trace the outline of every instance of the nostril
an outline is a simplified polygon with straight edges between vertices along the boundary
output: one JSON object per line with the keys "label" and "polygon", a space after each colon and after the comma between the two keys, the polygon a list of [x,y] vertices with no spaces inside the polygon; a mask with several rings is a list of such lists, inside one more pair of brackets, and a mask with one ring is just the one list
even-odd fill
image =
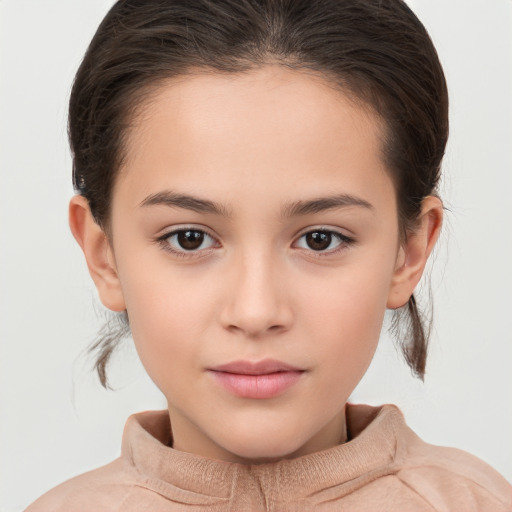
{"label": "nostril", "polygon": [[276,334],[287,329],[284,325],[275,324],[265,328],[254,326],[248,326],[243,327],[235,324],[231,324],[227,326],[227,330],[234,333],[238,332],[243,333],[251,337],[260,337],[270,333]]}

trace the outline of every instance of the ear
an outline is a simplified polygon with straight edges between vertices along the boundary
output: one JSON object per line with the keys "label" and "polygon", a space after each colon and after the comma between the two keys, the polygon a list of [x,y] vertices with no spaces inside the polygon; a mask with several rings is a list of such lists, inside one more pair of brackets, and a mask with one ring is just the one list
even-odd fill
{"label": "ear", "polygon": [[96,286],[101,302],[109,309],[115,311],[124,311],[126,308],[117,272],[113,250],[106,234],[95,221],[90,210],[89,204],[86,198],[80,195],[75,195],[71,200],[69,206],[69,224],[74,237],[82,249],[84,253],[90,274]]}
{"label": "ear", "polygon": [[429,256],[439,236],[442,224],[443,214],[443,207],[440,199],[433,196],[428,196],[423,200],[421,213],[415,230],[408,235],[408,239],[398,251],[397,262],[391,283],[387,305],[388,309],[396,309],[406,304],[413,293],[422,275]]}

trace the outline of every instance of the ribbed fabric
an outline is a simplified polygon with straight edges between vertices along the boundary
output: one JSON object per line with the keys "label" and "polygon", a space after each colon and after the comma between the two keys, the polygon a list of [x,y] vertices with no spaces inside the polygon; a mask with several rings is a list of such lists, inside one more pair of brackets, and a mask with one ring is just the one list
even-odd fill
{"label": "ribbed fabric", "polygon": [[392,405],[377,407],[347,404],[346,412],[349,441],[330,449],[294,459],[259,465],[245,465],[214,460],[171,449],[172,433],[167,411],[151,411],[137,414],[128,418],[123,436],[121,457],[108,465],[74,478],[48,492],[28,508],[27,512],[53,511],[58,512],[146,511],[159,512],[191,510],[226,511],[306,511],[310,510],[377,511],[471,511],[512,512],[512,493],[510,484],[494,470],[482,461],[460,450],[433,446],[424,442],[408,428],[399,409]]}

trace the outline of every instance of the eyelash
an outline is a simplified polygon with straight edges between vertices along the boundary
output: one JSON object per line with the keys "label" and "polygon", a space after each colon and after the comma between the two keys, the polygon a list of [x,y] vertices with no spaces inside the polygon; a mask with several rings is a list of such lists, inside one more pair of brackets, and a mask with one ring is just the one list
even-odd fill
{"label": "eyelash", "polygon": [[[202,249],[198,250],[177,250],[172,247],[169,242],[169,238],[188,231],[202,234],[214,240],[216,239],[205,230],[191,227],[184,227],[182,228],[170,231],[157,238],[156,242],[161,246],[163,250],[181,258],[192,258],[203,257],[198,254],[201,252],[207,252],[203,255],[209,254],[213,248]],[[329,235],[338,240],[339,244],[334,250],[326,251],[316,251],[312,249],[304,249],[311,253],[313,257],[323,258],[335,255],[345,250],[351,245],[355,243],[355,240],[339,232],[329,228],[320,227],[308,231],[301,234],[297,240],[301,239],[307,235],[313,233],[324,233]]]}
{"label": "eyelash", "polygon": [[[199,229],[191,227],[184,227],[179,229],[173,230],[164,234],[156,239],[156,241],[165,251],[170,253],[175,256],[182,258],[197,258],[200,251],[196,250],[179,250],[173,249],[168,240],[173,236],[189,231],[199,233],[205,235],[215,241],[215,238],[206,231],[202,229]],[[201,250],[204,252],[211,253],[211,248]]]}
{"label": "eyelash", "polygon": [[303,233],[298,237],[297,241],[305,237],[309,234],[316,233],[322,233],[330,235],[332,238],[329,244],[330,246],[334,238],[338,242],[338,246],[334,249],[327,251],[316,251],[312,249],[304,249],[312,256],[316,258],[325,258],[336,255],[348,249],[348,247],[355,243],[354,239],[345,235],[338,231],[325,227],[320,227],[313,229],[311,229]]}

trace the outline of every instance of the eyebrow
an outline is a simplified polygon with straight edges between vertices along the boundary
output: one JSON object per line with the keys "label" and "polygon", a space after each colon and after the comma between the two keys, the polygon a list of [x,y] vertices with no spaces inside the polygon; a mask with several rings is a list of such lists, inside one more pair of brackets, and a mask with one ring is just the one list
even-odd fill
{"label": "eyebrow", "polygon": [[171,207],[176,207],[191,210],[200,213],[206,213],[218,215],[226,217],[230,217],[231,213],[222,205],[212,201],[184,194],[175,193],[171,191],[164,191],[147,196],[140,204],[140,206],[145,207],[159,205],[163,205]]}
{"label": "eyebrow", "polygon": [[[171,191],[163,191],[147,196],[139,205],[145,207],[160,205],[185,209],[194,211],[200,213],[205,213],[217,215],[230,218],[232,213],[224,205],[208,200],[185,194],[176,193]],[[284,205],[281,211],[281,217],[287,218],[321,212],[327,210],[338,208],[356,206],[371,210],[375,208],[367,201],[361,198],[347,194],[339,194],[337,195],[317,198],[309,200],[300,200]]]}
{"label": "eyebrow", "polygon": [[310,214],[332,209],[338,208],[355,206],[364,208],[370,210],[374,210],[374,207],[367,201],[361,198],[347,194],[340,194],[336,195],[309,200],[300,200],[284,206],[281,213],[282,217],[292,217]]}

